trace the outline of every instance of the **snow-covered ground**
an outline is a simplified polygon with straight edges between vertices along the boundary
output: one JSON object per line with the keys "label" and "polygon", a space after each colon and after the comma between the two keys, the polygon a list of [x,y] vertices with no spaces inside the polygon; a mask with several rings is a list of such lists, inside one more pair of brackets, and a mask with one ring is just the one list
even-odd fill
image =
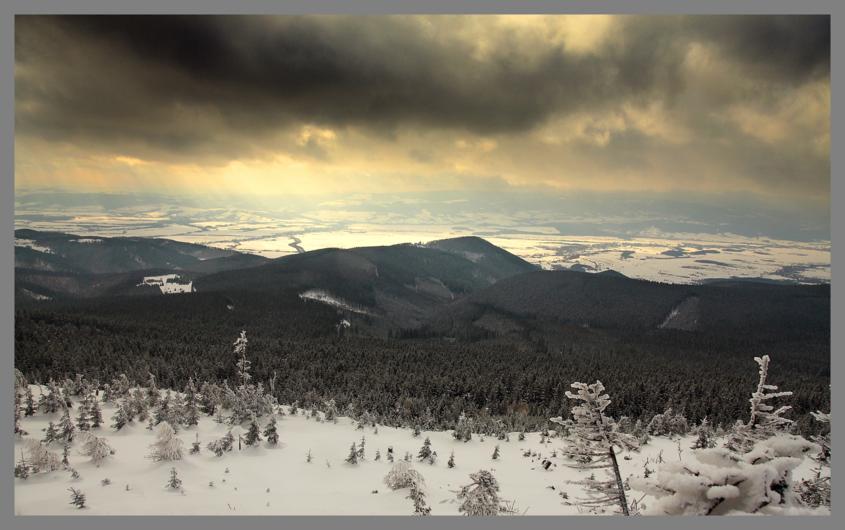
{"label": "snow-covered ground", "polygon": [[163,294],[191,293],[193,290],[192,281],[185,283],[179,283],[180,277],[178,274],[165,274],[167,275],[151,276],[145,276],[142,282],[136,286],[158,286]]}
{"label": "snow-covered ground", "polygon": [[[379,426],[356,430],[356,424],[346,417],[339,417],[337,423],[316,421],[300,414],[278,417],[279,446],[242,447],[217,458],[204,447],[207,443],[224,435],[229,428],[204,415],[197,427],[179,429],[178,436],[185,443],[184,459],[171,462],[154,462],[145,456],[155,436],[144,424],[132,423],[117,433],[108,426],[115,407],[103,405],[104,425],[93,432],[106,437],[116,452],[98,468],[78,452],[79,442],[74,442],[69,464],[79,472],[81,478],[74,480],[66,470],[34,474],[25,480],[15,479],[15,515],[411,515],[414,510],[406,489],[391,491],[382,480],[392,466],[386,459],[388,447],[392,447],[398,461],[409,451],[415,458],[427,436],[439,457],[434,465],[414,461],[414,467],[424,476],[426,497],[433,515],[458,515],[457,489],[470,482],[468,475],[482,469],[491,470],[501,486],[500,496],[512,502],[521,515],[575,515],[588,513],[575,504],[584,491],[567,481],[584,478],[590,473],[569,467],[559,448],[565,443],[560,437],[542,445],[540,433],[527,433],[525,441],[518,441],[518,433],[511,433],[509,442],[475,436],[467,443],[454,440],[450,432],[423,432],[415,438],[410,430]],[[655,437],[637,453],[627,453],[619,459],[624,477],[642,476],[645,464],[654,472],[659,458],[667,462],[691,456],[692,437],[674,439]],[[39,440],[49,420],[58,421],[58,415],[50,417],[41,413],[22,420],[22,428]],[[355,465],[345,463],[351,443],[359,443],[365,437],[366,460]],[[84,492],[88,507],[80,511],[70,504],[70,486]],[[174,466],[182,483],[183,493],[164,487]],[[807,458],[794,475],[808,477],[814,464]],[[189,446],[197,437],[203,446],[200,454],[188,455]],[[546,457],[554,463],[549,470],[542,469],[541,462]],[[20,458],[23,441],[15,443],[16,460]],[[453,451],[456,465],[450,469],[446,463]],[[501,450],[498,461],[491,458],[497,444]],[[629,499],[640,499],[643,494],[629,491]],[[381,454],[381,461],[374,460],[377,449]],[[522,456],[528,450],[538,456]],[[100,484],[107,477],[111,485]],[[305,461],[310,450],[312,462]],[[50,448],[61,454],[61,447]]]}
{"label": "snow-covered ground", "polygon": [[360,314],[371,314],[370,312],[363,308],[350,303],[323,290],[319,289],[311,289],[299,294],[299,298],[305,300],[310,300],[336,307]]}
{"label": "snow-covered ground", "polygon": [[51,254],[55,253],[51,248],[43,245],[40,245],[33,240],[21,238],[15,238],[15,247],[25,247],[39,252]]}

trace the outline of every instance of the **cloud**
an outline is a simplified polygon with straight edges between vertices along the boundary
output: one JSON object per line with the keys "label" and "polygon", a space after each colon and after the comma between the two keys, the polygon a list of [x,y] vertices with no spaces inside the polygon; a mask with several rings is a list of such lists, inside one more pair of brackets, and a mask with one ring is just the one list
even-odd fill
{"label": "cloud", "polygon": [[828,194],[830,17],[824,16],[597,16],[397,16],[393,17],[67,16],[17,16],[16,21],[16,142],[40,142],[164,164],[228,167],[286,160],[319,180],[349,167],[349,174],[402,172],[405,183],[416,170],[425,182],[457,184],[462,173],[470,184],[486,177],[518,185],[613,188],[726,187],[732,182],[757,192],[792,190],[819,195]]}

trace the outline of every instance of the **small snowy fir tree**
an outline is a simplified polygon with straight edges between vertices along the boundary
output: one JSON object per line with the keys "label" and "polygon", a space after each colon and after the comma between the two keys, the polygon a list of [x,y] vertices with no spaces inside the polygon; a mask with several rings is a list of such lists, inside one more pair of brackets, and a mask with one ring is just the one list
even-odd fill
{"label": "small snowy fir tree", "polygon": [[311,463],[313,458],[311,450],[309,449],[306,456],[306,461],[307,463]]}
{"label": "small snowy fir tree", "polygon": [[102,412],[97,399],[94,397],[91,401],[91,403],[89,411],[89,415],[91,428],[99,428],[103,422]]}
{"label": "small snowy fir tree", "polygon": [[64,398],[62,397],[61,390],[57,383],[51,379],[48,384],[48,391],[42,391],[39,401],[39,407],[45,414],[52,414],[64,408]]}
{"label": "small snowy fir tree", "polygon": [[455,466],[454,451],[452,451],[450,455],[450,457],[447,462],[448,467],[450,468],[454,468]]}
{"label": "small snowy fir tree", "polygon": [[191,448],[189,452],[191,455],[198,454],[200,453],[201,449],[201,445],[199,441],[198,433],[195,433],[195,440],[192,444]]}
{"label": "small snowy fir tree", "polygon": [[85,432],[81,434],[82,445],[79,453],[91,457],[91,461],[97,468],[109,456],[115,453],[105,438],[96,436],[90,432]]}
{"label": "small snowy fir tree", "polygon": [[358,463],[358,451],[354,442],[353,442],[351,446],[350,451],[345,461],[348,463],[353,465]]}
{"label": "small snowy fir tree", "polygon": [[58,429],[59,427],[59,436],[61,440],[69,443],[72,442],[75,436],[76,429],[70,417],[70,410],[65,404],[63,407],[63,414],[59,422]]}
{"label": "small snowy fir tree", "polygon": [[[571,410],[574,420],[570,427],[572,442],[563,452],[575,459],[579,467],[587,469],[600,469],[609,472],[610,478],[606,480],[597,479],[594,474],[587,479],[572,482],[586,487],[588,498],[582,499],[580,505],[592,508],[618,505],[624,515],[629,515],[629,511],[622,479],[617,460],[617,451],[637,448],[637,440],[631,435],[620,432],[614,420],[603,413],[611,402],[610,397],[604,393],[605,386],[598,381],[592,384],[576,382],[571,385],[576,392],[567,391],[565,396],[578,402]],[[562,418],[552,418],[553,422],[563,424]]]}
{"label": "small snowy fir tree", "polygon": [[427,436],[422,447],[421,447],[417,457],[420,462],[426,461],[430,464],[434,464],[433,454],[431,448],[431,441]]}
{"label": "small snowy fir tree", "polygon": [[67,490],[71,492],[71,500],[69,504],[74,505],[78,509],[83,509],[86,505],[86,498],[84,493],[72,487]]}
{"label": "small snowy fir tree", "polygon": [[481,470],[475,473],[470,474],[471,483],[462,487],[458,493],[457,498],[461,503],[458,510],[468,516],[495,516],[507,510],[499,496],[499,484],[490,471]]}
{"label": "small snowy fir tree", "polygon": [[770,360],[768,355],[753,358],[759,366],[759,376],[757,388],[750,399],[750,416],[747,423],[737,423],[725,444],[727,448],[735,451],[746,452],[750,451],[757,442],[773,436],[778,433],[783,431],[785,427],[791,424],[792,420],[782,417],[784,413],[792,408],[787,405],[776,408],[766,402],[775,398],[791,396],[793,392],[785,391],[777,392],[778,386],[767,384],[768,371]]}
{"label": "small snowy fir tree", "polygon": [[182,481],[178,477],[177,471],[175,467],[171,467],[169,479],[165,486],[169,489],[175,490],[179,490],[182,485]]}
{"label": "small snowy fir tree", "polygon": [[390,489],[395,490],[410,487],[415,483],[420,484],[424,483],[423,479],[420,473],[412,467],[411,463],[403,461],[399,461],[394,464],[388,473],[384,478],[384,482]]}
{"label": "small snowy fir tree", "polygon": [[83,400],[79,405],[76,426],[79,431],[86,431],[91,428],[90,419],[90,410],[91,404],[89,396],[86,395]]}
{"label": "small snowy fir tree", "polygon": [[183,407],[181,416],[184,424],[189,427],[198,425],[199,419],[198,399],[196,387],[194,383],[193,378],[189,378],[188,382],[185,389],[185,401]]}
{"label": "small snowy fir tree", "polygon": [[656,436],[662,436],[671,437],[675,435],[681,436],[687,433],[689,429],[687,420],[683,414],[674,412],[672,408],[668,408],[664,413],[655,415],[647,426],[647,431],[649,435]]}
{"label": "small snowy fir tree", "polygon": [[263,434],[269,445],[274,446],[278,444],[279,437],[278,436],[276,418],[272,417],[269,422],[265,427]]}
{"label": "small snowy fir tree", "polygon": [[148,371],[149,380],[148,378],[148,384],[146,396],[146,407],[149,409],[153,409],[158,404],[160,397],[160,393],[157,385],[155,375]]}
{"label": "small snowy fir tree", "polygon": [[46,429],[44,439],[43,437],[43,442],[45,445],[49,445],[61,438],[53,422],[49,421]]}
{"label": "small snowy fir tree", "polygon": [[471,440],[472,436],[472,423],[466,416],[464,412],[461,412],[456,426],[452,434],[455,439],[467,442]]}
{"label": "small snowy fir tree", "polygon": [[338,413],[336,403],[334,399],[330,399],[324,403],[325,413],[325,421],[330,422],[336,423]]}
{"label": "small snowy fir tree", "polygon": [[357,450],[357,458],[360,460],[365,460],[365,438],[363,435],[362,437]]}
{"label": "small snowy fir tree", "polygon": [[166,421],[159,424],[156,431],[157,441],[150,445],[150,452],[149,457],[156,461],[162,461],[181,460],[183,455],[183,441],[177,437],[173,428]]}
{"label": "small snowy fir tree", "polygon": [[251,419],[249,427],[247,433],[245,437],[245,441],[246,445],[251,446],[255,446],[262,440],[260,432],[260,428],[257,420],[253,414]]}
{"label": "small snowy fir tree", "polygon": [[422,485],[415,482],[410,487],[408,498],[414,503],[414,515],[425,516],[430,515],[432,509],[426,504],[425,494]]}
{"label": "small snowy fir tree", "polygon": [[118,403],[114,414],[111,418],[112,422],[111,426],[115,431],[119,431],[129,423],[133,421],[133,417],[130,406],[125,399]]}
{"label": "small snowy fir tree", "polygon": [[31,387],[27,384],[25,391],[25,401],[24,416],[29,417],[34,415],[36,410],[36,405]]}
{"label": "small snowy fir tree", "polygon": [[500,450],[499,445],[496,445],[493,452],[492,457],[493,460],[498,460],[500,455]]}
{"label": "small snowy fir tree", "polygon": [[692,430],[696,437],[695,441],[691,447],[693,449],[701,449],[712,448],[716,446],[715,434],[706,416],[697,427]]}
{"label": "small snowy fir tree", "polygon": [[647,478],[632,477],[629,481],[632,488],[656,497],[643,512],[644,515],[727,515],[750,514],[793,515],[813,513],[802,509],[795,493],[791,472],[802,462],[803,458],[813,447],[812,443],[800,437],[787,435],[778,435],[756,443],[748,453],[738,453],[726,448],[701,449],[693,452],[694,456],[681,462],[663,462],[655,475]]}

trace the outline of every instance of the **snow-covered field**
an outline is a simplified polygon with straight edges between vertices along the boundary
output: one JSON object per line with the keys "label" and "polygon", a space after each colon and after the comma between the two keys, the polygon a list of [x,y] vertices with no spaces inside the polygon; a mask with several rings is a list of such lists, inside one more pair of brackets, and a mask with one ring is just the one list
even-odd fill
{"label": "snow-covered field", "polygon": [[[456,491],[469,482],[469,474],[482,469],[491,470],[501,486],[500,496],[511,502],[520,515],[573,515],[589,513],[575,504],[584,491],[567,481],[586,478],[589,472],[570,468],[559,450],[565,442],[559,437],[542,444],[540,433],[527,433],[525,441],[518,441],[518,433],[511,433],[509,442],[475,436],[467,443],[455,440],[450,432],[423,432],[416,438],[410,430],[385,427],[357,429],[354,421],[340,416],[335,424],[306,418],[302,413],[278,417],[279,446],[242,447],[217,458],[204,447],[207,443],[224,435],[229,427],[203,415],[197,427],[179,429],[178,437],[184,441],[186,455],[179,461],[154,462],[145,456],[156,436],[144,424],[132,423],[117,433],[108,426],[115,407],[103,405],[104,426],[93,430],[97,436],[105,436],[116,452],[98,468],[78,452],[79,442],[75,440],[69,463],[81,476],[73,480],[67,471],[32,474],[27,480],[15,479],[15,514],[25,515],[411,515],[414,510],[406,489],[391,491],[382,480],[391,468],[385,457],[390,446],[399,461],[408,451],[414,458],[414,467],[424,476],[426,497],[433,515],[459,515]],[[691,436],[673,439],[655,437],[637,453],[627,453],[619,459],[623,477],[642,476],[645,465],[655,472],[658,458],[668,462],[690,457]],[[58,415],[48,417],[40,412],[21,421],[28,438],[41,438],[49,420],[58,421]],[[417,462],[416,455],[427,436],[438,455],[435,465]],[[366,460],[354,465],[345,462],[351,443],[359,443],[364,436]],[[71,486],[85,493],[87,507],[80,510],[69,504]],[[166,488],[172,466],[182,481],[182,492]],[[810,475],[813,463],[807,458],[795,472],[798,477]],[[203,450],[197,455],[187,454],[191,444],[198,437]],[[543,470],[541,463],[546,457],[554,463],[549,470]],[[20,458],[23,440],[15,443],[16,460]],[[456,466],[450,469],[446,463],[453,451]],[[629,500],[642,498],[642,493],[629,491]],[[491,457],[497,444],[500,449],[499,460]],[[381,453],[381,461],[375,461],[376,450]],[[523,456],[527,450],[537,456]],[[310,450],[312,462],[305,461]],[[50,449],[61,453],[61,446]],[[107,478],[112,484],[101,484]]]}

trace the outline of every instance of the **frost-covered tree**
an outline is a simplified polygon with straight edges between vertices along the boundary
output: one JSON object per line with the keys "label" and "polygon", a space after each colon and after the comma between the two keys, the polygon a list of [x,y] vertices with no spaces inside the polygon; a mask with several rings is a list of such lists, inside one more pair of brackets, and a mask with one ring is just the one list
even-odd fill
{"label": "frost-covered tree", "polygon": [[21,419],[21,395],[17,388],[14,391],[14,410],[13,414],[14,420],[14,434],[19,437],[27,434],[22,428],[20,423]]}
{"label": "frost-covered tree", "polygon": [[450,468],[454,468],[455,466],[454,451],[452,451],[449,458],[447,462],[447,466]]}
{"label": "frost-covered tree", "polygon": [[431,464],[434,464],[433,454],[431,448],[431,442],[429,437],[426,438],[419,452],[417,457],[420,462],[427,461]]}
{"label": "frost-covered tree", "polygon": [[410,463],[405,461],[399,461],[394,464],[384,478],[384,482],[390,489],[395,490],[410,487],[415,483],[420,484],[425,484],[421,475]]}
{"label": "frost-covered tree", "polygon": [[90,401],[89,416],[91,428],[99,428],[103,421],[102,412],[98,402],[96,396]]}
{"label": "frost-covered tree", "polygon": [[241,386],[245,386],[249,383],[251,376],[249,372],[251,363],[246,357],[246,352],[248,341],[245,330],[242,330],[239,336],[233,344],[235,354],[238,358],[237,364],[239,380]]}
{"label": "frost-covered tree", "polygon": [[245,443],[249,446],[257,445],[261,441],[260,428],[257,420],[253,414],[245,439]]}
{"label": "frost-covered tree", "polygon": [[57,470],[63,467],[61,459],[57,454],[50,451],[38,440],[31,439],[27,439],[24,446],[28,454],[28,460],[33,472],[48,472]]}
{"label": "frost-covered tree", "polygon": [[278,436],[276,418],[272,417],[269,423],[265,427],[263,434],[269,445],[274,446],[278,444],[279,437]]}
{"label": "frost-covered tree", "polygon": [[228,452],[232,451],[234,443],[234,438],[231,429],[221,438],[213,441],[207,445],[207,449],[212,452],[218,457],[222,456],[224,452]]}
{"label": "frost-covered tree", "polygon": [[814,459],[821,463],[830,463],[831,453],[830,415],[830,413],[825,413],[821,411],[811,412],[813,418],[822,425],[822,433],[812,436],[812,440],[819,445],[820,451]]}
{"label": "frost-covered tree", "polygon": [[330,399],[324,403],[325,415],[325,421],[329,422],[328,421],[336,423],[338,413],[336,403],[334,399]]}
{"label": "frost-covered tree", "polygon": [[749,400],[750,404],[750,414],[748,422],[735,425],[726,443],[728,449],[744,452],[750,451],[757,442],[773,436],[778,433],[783,431],[785,427],[791,424],[792,420],[783,417],[784,413],[791,409],[791,406],[786,405],[776,408],[767,401],[777,398],[791,396],[793,392],[785,391],[778,391],[778,386],[767,384],[768,371],[770,359],[768,355],[763,356],[753,358],[759,366],[759,377],[757,387]]}
{"label": "frost-covered tree", "polygon": [[183,455],[183,441],[177,437],[175,431],[168,422],[164,421],[158,425],[156,432],[157,441],[150,445],[150,452],[149,457],[155,461],[162,461],[181,460]]}
{"label": "frost-covered tree", "polygon": [[357,450],[357,458],[360,460],[365,460],[365,438],[363,435],[362,437]]}
{"label": "frost-covered tree", "polygon": [[91,404],[89,395],[86,395],[79,405],[77,418],[76,422],[76,426],[79,431],[87,431],[91,428],[90,419],[90,410]]}
{"label": "frost-covered tree", "polygon": [[712,448],[716,446],[715,434],[707,418],[705,417],[700,424],[693,429],[693,434],[697,437],[691,448],[694,449],[701,449]]}
{"label": "frost-covered tree", "polygon": [[74,505],[78,509],[83,509],[86,505],[86,498],[84,493],[72,487],[67,490],[71,492],[71,499],[69,504]]}
{"label": "frost-covered tree", "polygon": [[181,415],[184,424],[189,427],[198,425],[199,419],[198,399],[196,387],[192,378],[189,379],[184,392],[185,396],[184,404],[182,408]]}
{"label": "frost-covered tree", "polygon": [[358,452],[354,441],[351,446],[350,451],[345,461],[353,465],[358,463]]}
{"label": "frost-covered tree", "polygon": [[193,455],[195,454],[199,454],[201,450],[201,445],[199,441],[198,433],[195,433],[195,441],[191,443],[191,448],[189,452],[189,453]]}
{"label": "frost-covered tree", "polygon": [[647,427],[648,434],[654,436],[665,436],[670,437],[674,435],[684,436],[689,430],[687,419],[682,413],[674,412],[671,407],[660,414],[656,414],[649,423]]}
{"label": "frost-covered tree", "polygon": [[48,383],[46,392],[43,389],[39,398],[38,408],[47,414],[52,414],[64,408],[65,402],[64,398],[62,396],[62,392],[59,386],[52,378]]}
{"label": "frost-covered tree", "polygon": [[63,408],[63,413],[58,425],[60,439],[68,443],[72,442],[75,436],[76,429],[70,417],[70,412],[66,405]]}
{"label": "frost-covered tree", "polygon": [[158,403],[161,396],[158,388],[155,376],[151,372],[147,372],[149,377],[148,382],[146,398],[146,404],[148,409],[154,409]]}
{"label": "frost-covered tree", "polygon": [[470,474],[471,483],[462,487],[458,493],[457,498],[461,503],[458,511],[468,516],[495,516],[507,510],[499,496],[499,484],[490,471],[481,470],[475,473]]}
{"label": "frost-covered tree", "polygon": [[496,445],[494,449],[494,451],[491,458],[494,460],[498,460],[500,455],[500,450],[499,445]]}
{"label": "frost-covered tree", "polygon": [[24,405],[24,416],[29,417],[34,415],[37,407],[31,387],[28,384],[25,389]]}
{"label": "frost-covered tree", "polygon": [[45,445],[49,445],[58,440],[60,436],[53,422],[49,421],[46,429],[44,439],[43,437],[43,442]]}
{"label": "frost-covered tree", "polygon": [[[571,385],[576,392],[566,391],[565,396],[579,403],[571,408],[573,419],[570,429],[572,442],[564,450],[565,455],[575,458],[579,468],[608,471],[611,478],[604,480],[592,476],[581,481],[572,482],[586,487],[588,497],[580,502],[584,506],[596,508],[607,506],[618,505],[624,515],[629,515],[629,511],[622,479],[617,460],[617,452],[637,448],[637,442],[634,436],[620,432],[615,421],[603,413],[611,402],[609,395],[604,393],[605,388],[601,381],[591,384],[576,382]],[[565,420],[559,417],[550,420],[561,425]]]}
{"label": "frost-covered tree", "polygon": [[209,416],[213,416],[221,400],[221,390],[217,385],[207,382],[203,382],[200,388],[199,409],[205,414]]}
{"label": "frost-covered tree", "polygon": [[79,452],[83,455],[91,457],[91,461],[95,466],[99,467],[102,462],[109,456],[114,454],[114,449],[110,446],[105,438],[96,436],[89,431],[82,433],[81,437],[82,445]]}
{"label": "frost-covered tree", "polygon": [[133,421],[131,408],[125,400],[121,400],[117,406],[115,412],[111,418],[112,422],[111,426],[115,431],[119,431],[129,423]]}
{"label": "frost-covered tree", "polygon": [[466,416],[464,412],[461,412],[456,426],[452,434],[455,439],[467,442],[471,440],[472,436],[472,421]]}
{"label": "frost-covered tree", "polygon": [[182,481],[178,477],[177,471],[175,467],[171,467],[169,479],[165,486],[170,489],[176,490],[180,489],[182,485]]}
{"label": "frost-covered tree", "polygon": [[786,435],[777,435],[756,443],[748,453],[742,454],[726,448],[700,449],[693,452],[694,457],[686,459],[682,462],[665,462],[658,469],[655,475],[645,478],[631,478],[629,482],[632,488],[657,497],[642,513],[648,515],[678,515],[799,514],[801,508],[792,484],[792,470],[802,463],[803,458],[814,445],[801,437]]}
{"label": "frost-covered tree", "polygon": [[410,487],[408,498],[414,503],[414,515],[425,516],[430,515],[432,509],[427,505],[424,490],[422,485],[416,482],[414,482]]}

